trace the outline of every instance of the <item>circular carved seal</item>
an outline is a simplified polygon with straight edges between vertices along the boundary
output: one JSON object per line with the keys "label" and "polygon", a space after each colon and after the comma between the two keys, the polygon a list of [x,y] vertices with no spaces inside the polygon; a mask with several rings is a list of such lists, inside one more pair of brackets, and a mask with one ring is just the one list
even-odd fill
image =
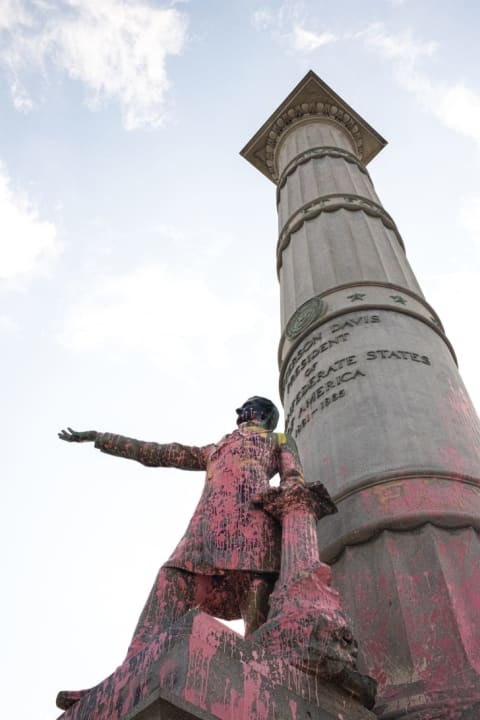
{"label": "circular carved seal", "polygon": [[327,306],[325,301],[318,297],[313,297],[301,305],[292,316],[287,324],[285,332],[286,336],[290,339],[297,337],[301,333],[308,327],[318,318],[326,312]]}

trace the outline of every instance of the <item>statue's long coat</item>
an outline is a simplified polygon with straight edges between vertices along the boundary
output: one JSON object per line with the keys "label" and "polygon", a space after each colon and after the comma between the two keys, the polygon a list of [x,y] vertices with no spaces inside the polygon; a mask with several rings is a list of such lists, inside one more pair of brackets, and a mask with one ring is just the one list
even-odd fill
{"label": "statue's long coat", "polygon": [[194,514],[182,539],[165,565],[201,574],[221,574],[225,571],[234,570],[261,572],[278,572],[280,559],[280,529],[276,521],[264,512],[251,506],[251,496],[268,487],[270,480],[278,471],[281,485],[289,481],[303,482],[302,470],[293,441],[284,435],[271,432],[256,425],[244,424],[217,443],[201,447],[186,446],[177,443],[165,444],[146,442],[108,433],[98,433],[95,445],[104,452],[136,460],[148,466],[172,467],[191,470],[206,470],[205,486]]}

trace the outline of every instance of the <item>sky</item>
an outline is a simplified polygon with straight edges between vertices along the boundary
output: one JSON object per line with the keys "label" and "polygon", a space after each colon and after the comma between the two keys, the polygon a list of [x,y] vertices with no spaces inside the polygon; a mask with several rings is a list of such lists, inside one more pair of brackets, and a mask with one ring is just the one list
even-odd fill
{"label": "sky", "polygon": [[4,682],[3,715],[21,720],[54,718],[56,691],[93,686],[119,665],[157,570],[180,538],[202,490],[203,474],[145,467],[99,453],[90,445],[71,445],[57,440],[60,428],[111,431],[149,440],[207,444],[234,428],[236,406],[255,393],[278,401],[279,292],[275,269],[276,217],[274,185],[238,155],[240,150],[309,69],[313,70],[390,142],[368,167],[380,198],[399,226],[412,265],[428,301],[435,307],[457,352],[461,373],[476,405],[480,407],[476,328],[480,266],[480,153],[479,4],[473,0],[304,0],[0,0],[0,340],[2,351],[2,535],[3,565],[1,674]]}

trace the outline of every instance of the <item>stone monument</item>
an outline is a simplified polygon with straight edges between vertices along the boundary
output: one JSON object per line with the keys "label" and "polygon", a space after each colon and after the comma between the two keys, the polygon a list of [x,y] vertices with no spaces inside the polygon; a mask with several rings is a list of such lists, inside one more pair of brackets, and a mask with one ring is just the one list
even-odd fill
{"label": "stone monument", "polygon": [[[206,471],[204,490],[185,534],[166,563],[160,569],[135,631],[124,661],[108,679],[91,689],[59,692],[56,705],[65,711],[65,720],[130,720],[134,718],[246,720],[265,720],[269,718],[335,720],[345,716],[354,720],[369,720],[375,699],[376,681],[357,671],[357,644],[342,608],[338,592],[330,586],[331,571],[319,558],[316,520],[337,510],[321,481],[305,486],[302,467],[293,437],[274,432],[279,416],[276,406],[267,399],[255,395],[237,409],[237,428],[217,442],[202,447],[141,441],[121,435],[92,431],[61,430],[59,438],[70,443],[95,443],[95,448],[114,456],[137,461],[152,468],[165,467]],[[245,620],[245,639],[210,616]],[[270,479],[279,473],[280,486],[270,487]]]}
{"label": "stone monument", "polygon": [[480,491],[480,423],[458,372],[455,355],[436,312],[425,299],[406,258],[403,241],[394,221],[378,199],[366,166],[387,143],[313,72],[309,72],[245,147],[241,154],[276,185],[279,225],[277,264],[281,292],[280,389],[286,413],[286,430],[296,438],[308,482],[322,480],[338,506],[338,513],[323,519],[318,528],[322,559],[332,565],[334,583],[353,622],[353,632],[359,644],[360,669],[379,681],[376,714],[386,720],[478,720],[480,716]]}

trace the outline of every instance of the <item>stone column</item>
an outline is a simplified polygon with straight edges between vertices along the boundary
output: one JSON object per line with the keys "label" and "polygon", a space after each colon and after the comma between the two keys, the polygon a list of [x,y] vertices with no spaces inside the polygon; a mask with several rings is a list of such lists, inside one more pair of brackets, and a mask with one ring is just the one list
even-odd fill
{"label": "stone column", "polygon": [[322,559],[332,564],[333,579],[353,624],[361,655],[359,669],[379,680],[377,713],[384,718],[467,720],[480,718],[480,547],[478,533],[480,522],[480,423],[457,370],[455,355],[437,315],[425,299],[408,262],[400,233],[376,193],[365,165],[385,146],[385,141],[314,73],[310,71],[241,152],[243,156],[276,184],[279,221],[277,261],[281,292],[280,389],[286,416],[286,429],[296,438],[308,482],[323,481],[338,506],[339,514],[323,519],[318,528]]}
{"label": "stone column", "polygon": [[255,503],[281,522],[282,530],[281,555],[281,572],[270,599],[270,608],[267,620],[251,637],[253,641],[261,644],[268,654],[308,673],[318,679],[326,679],[342,688],[368,708],[372,708],[375,702],[376,684],[374,680],[357,672],[357,645],[342,609],[339,593],[331,587],[331,568],[320,560],[316,527],[316,522],[328,514],[335,513],[336,508],[322,483],[318,482],[306,486],[302,484],[286,489],[275,487],[261,493],[254,498]]}

